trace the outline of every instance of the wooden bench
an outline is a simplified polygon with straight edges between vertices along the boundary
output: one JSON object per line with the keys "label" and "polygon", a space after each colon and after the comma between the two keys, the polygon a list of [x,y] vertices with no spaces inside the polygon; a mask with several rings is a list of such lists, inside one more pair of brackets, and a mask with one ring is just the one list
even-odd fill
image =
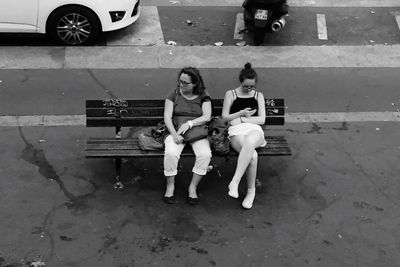
{"label": "wooden bench", "polygon": [[[91,137],[87,139],[85,151],[85,157],[90,158],[115,158],[116,177],[114,187],[119,188],[123,187],[121,180],[121,158],[152,157],[163,157],[165,151],[144,151],[140,149],[137,138],[122,138],[122,127],[135,127],[156,126],[158,122],[163,121],[164,104],[165,100],[124,100],[110,99],[106,100],[86,100],[86,127],[115,127],[115,137],[95,138]],[[284,136],[270,136],[266,134],[267,145],[257,150],[259,156],[287,156],[291,155],[291,151]],[[274,125],[283,125],[285,112],[284,99],[265,99],[266,107],[266,118],[264,130],[267,131],[265,126]],[[221,115],[223,102],[223,99],[212,99],[213,112],[213,116]],[[194,156],[190,146],[186,146],[182,153],[181,157],[185,157]],[[237,156],[237,153],[232,150],[228,157]]]}

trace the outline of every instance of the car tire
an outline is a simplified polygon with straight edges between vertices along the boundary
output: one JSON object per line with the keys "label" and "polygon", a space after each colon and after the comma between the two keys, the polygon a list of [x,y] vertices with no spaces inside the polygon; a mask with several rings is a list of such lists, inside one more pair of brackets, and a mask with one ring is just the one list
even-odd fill
{"label": "car tire", "polygon": [[58,45],[73,46],[79,46],[92,45],[98,38],[101,32],[101,26],[98,18],[95,13],[85,7],[77,6],[68,6],[59,9],[54,12],[49,19],[47,25],[47,32],[51,39],[53,39]]}

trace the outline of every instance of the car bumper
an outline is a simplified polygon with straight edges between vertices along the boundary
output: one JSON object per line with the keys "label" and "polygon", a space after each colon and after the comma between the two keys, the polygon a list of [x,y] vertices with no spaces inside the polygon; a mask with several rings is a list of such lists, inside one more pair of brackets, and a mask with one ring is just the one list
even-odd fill
{"label": "car bumper", "polygon": [[[124,16],[121,20],[114,22],[112,22],[111,18],[110,13],[107,14],[102,22],[102,28],[104,32],[116,30],[124,28],[130,25],[136,21],[139,18],[140,14],[140,6],[138,1],[135,5],[131,5],[133,6],[125,12]],[[109,11],[112,12],[114,11]]]}

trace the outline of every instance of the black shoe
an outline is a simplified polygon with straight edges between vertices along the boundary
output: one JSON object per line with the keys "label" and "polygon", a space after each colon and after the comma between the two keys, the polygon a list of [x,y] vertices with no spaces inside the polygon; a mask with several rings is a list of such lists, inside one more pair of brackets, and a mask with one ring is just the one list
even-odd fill
{"label": "black shoe", "polygon": [[168,197],[164,196],[163,199],[164,202],[168,204],[173,204],[177,203],[174,195],[170,197]]}
{"label": "black shoe", "polygon": [[187,201],[188,204],[193,206],[198,204],[199,200],[199,198],[197,197],[195,198],[189,197],[188,196]]}

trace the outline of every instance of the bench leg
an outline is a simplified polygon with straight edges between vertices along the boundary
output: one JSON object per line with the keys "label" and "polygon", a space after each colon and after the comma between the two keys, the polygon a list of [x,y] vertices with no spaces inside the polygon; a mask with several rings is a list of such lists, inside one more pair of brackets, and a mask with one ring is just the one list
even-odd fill
{"label": "bench leg", "polygon": [[116,176],[114,186],[115,189],[123,189],[124,187],[124,186],[120,179],[121,175],[121,171],[122,159],[120,158],[116,158],[115,161],[116,172]]}

